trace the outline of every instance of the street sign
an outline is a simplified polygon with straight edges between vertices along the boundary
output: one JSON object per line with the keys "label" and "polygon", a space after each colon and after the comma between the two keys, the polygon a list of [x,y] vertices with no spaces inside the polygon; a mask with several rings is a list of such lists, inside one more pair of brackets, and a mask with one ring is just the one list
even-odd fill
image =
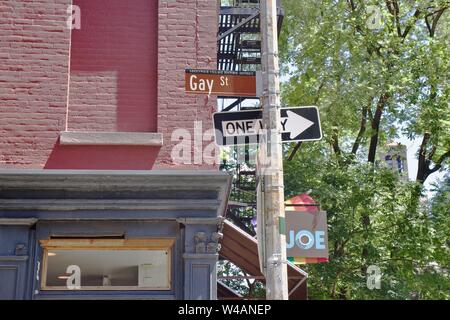
{"label": "street sign", "polygon": [[287,207],[285,212],[286,216],[286,225],[287,257],[297,257],[304,262],[315,263],[328,261],[329,256],[328,253],[327,215],[325,211],[311,212],[292,211],[292,207]]}
{"label": "street sign", "polygon": [[232,97],[258,97],[259,95],[257,91],[257,79],[256,72],[232,71],[208,70],[203,70],[185,69],[185,89],[187,93],[200,94],[214,95]]}
{"label": "street sign", "polygon": [[[230,112],[221,112],[213,114],[214,125],[216,136],[216,143],[221,146],[225,146],[251,144],[258,144],[263,127],[262,116],[262,109],[257,110]],[[314,106],[300,107],[284,108],[280,109],[281,114],[282,142],[307,141],[317,141],[322,139],[322,133],[318,108]]]}

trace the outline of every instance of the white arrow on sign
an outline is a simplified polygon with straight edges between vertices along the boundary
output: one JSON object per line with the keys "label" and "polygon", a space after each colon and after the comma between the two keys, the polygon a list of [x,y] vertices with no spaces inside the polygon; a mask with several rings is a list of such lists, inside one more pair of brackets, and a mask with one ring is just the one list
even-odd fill
{"label": "white arrow on sign", "polygon": [[302,133],[309,128],[315,124],[311,121],[301,116],[296,113],[291,111],[286,111],[288,118],[281,118],[283,119],[287,119],[281,123],[283,123],[283,132],[288,133],[290,133],[290,139],[294,139]]}
{"label": "white arrow on sign", "polygon": [[[214,114],[213,118],[216,135],[216,143],[220,146],[242,145],[257,144],[261,136],[266,134],[263,123],[263,110],[257,109],[255,110],[249,110],[233,112],[218,112]],[[322,139],[322,132],[320,124],[320,116],[317,106],[309,106],[305,107],[280,108],[281,117],[280,121],[282,137],[283,142],[302,141],[317,141]]]}
{"label": "white arrow on sign", "polygon": [[[236,136],[242,136],[256,134],[262,130],[263,126],[262,119],[253,119],[245,120],[238,119],[234,120],[222,121],[222,130],[225,137]],[[311,121],[301,116],[296,113],[291,111],[287,111],[287,117],[282,117],[281,120],[282,129],[282,133],[290,133],[290,139],[294,139],[302,133],[309,128],[315,124]]]}

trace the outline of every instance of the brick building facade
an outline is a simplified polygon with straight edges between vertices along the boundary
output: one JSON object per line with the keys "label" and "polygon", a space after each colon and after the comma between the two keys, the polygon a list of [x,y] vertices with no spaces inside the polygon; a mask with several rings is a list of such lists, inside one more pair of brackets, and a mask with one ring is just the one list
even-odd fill
{"label": "brick building facade", "polygon": [[[172,133],[177,128],[189,129],[193,138],[195,121],[202,121],[202,131],[207,131],[212,125],[210,120],[216,104],[215,97],[187,96],[184,91],[184,68],[216,68],[216,36],[218,9],[216,1],[198,0],[134,0],[130,3],[118,0],[73,0],[73,4],[80,8],[80,29],[70,30],[67,25],[70,0],[6,1],[0,3],[0,167],[62,169],[160,169],[178,167],[171,159],[171,152],[176,141],[172,141]],[[197,162],[188,167],[211,168],[211,161]],[[69,143],[59,138],[63,132],[83,134],[68,137]],[[88,135],[92,132],[103,133],[100,143]],[[208,145],[207,141],[194,146],[198,149]],[[110,133],[122,133],[119,137]],[[127,137],[127,133],[136,133]]]}
{"label": "brick building facade", "polygon": [[[218,3],[210,0],[2,0],[0,4],[0,283],[0,299],[112,298],[215,299],[218,231],[223,220],[231,178],[217,169],[215,152],[204,152],[213,139],[205,139],[202,134],[211,128],[216,101],[213,97],[186,95],[184,91],[184,68],[216,68]],[[190,161],[183,163],[173,161],[172,153],[180,138],[172,134],[178,128],[192,137]],[[72,4],[80,9],[80,29],[76,28],[77,10],[71,22]],[[81,273],[81,287],[77,287],[77,272]],[[66,287],[69,279],[76,289]],[[97,264],[89,262],[95,253]]]}

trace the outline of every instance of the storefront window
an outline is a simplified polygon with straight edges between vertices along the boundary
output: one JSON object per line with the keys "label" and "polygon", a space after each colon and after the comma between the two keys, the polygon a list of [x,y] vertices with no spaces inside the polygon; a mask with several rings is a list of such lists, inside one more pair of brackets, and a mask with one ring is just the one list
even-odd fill
{"label": "storefront window", "polygon": [[54,239],[41,242],[44,252],[42,276],[42,290],[171,290],[171,269],[173,239],[120,240],[70,239]]}

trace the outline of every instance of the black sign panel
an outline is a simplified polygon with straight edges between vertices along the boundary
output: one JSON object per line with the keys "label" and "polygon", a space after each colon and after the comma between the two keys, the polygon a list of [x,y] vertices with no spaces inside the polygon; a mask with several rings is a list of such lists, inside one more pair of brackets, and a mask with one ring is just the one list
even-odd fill
{"label": "black sign panel", "polygon": [[[216,144],[223,146],[253,144],[257,144],[263,131],[262,114],[262,109],[257,110],[215,113],[213,117],[216,134]],[[281,108],[282,142],[306,141],[316,141],[322,139],[322,135],[319,112],[317,107],[313,106],[309,107]]]}

